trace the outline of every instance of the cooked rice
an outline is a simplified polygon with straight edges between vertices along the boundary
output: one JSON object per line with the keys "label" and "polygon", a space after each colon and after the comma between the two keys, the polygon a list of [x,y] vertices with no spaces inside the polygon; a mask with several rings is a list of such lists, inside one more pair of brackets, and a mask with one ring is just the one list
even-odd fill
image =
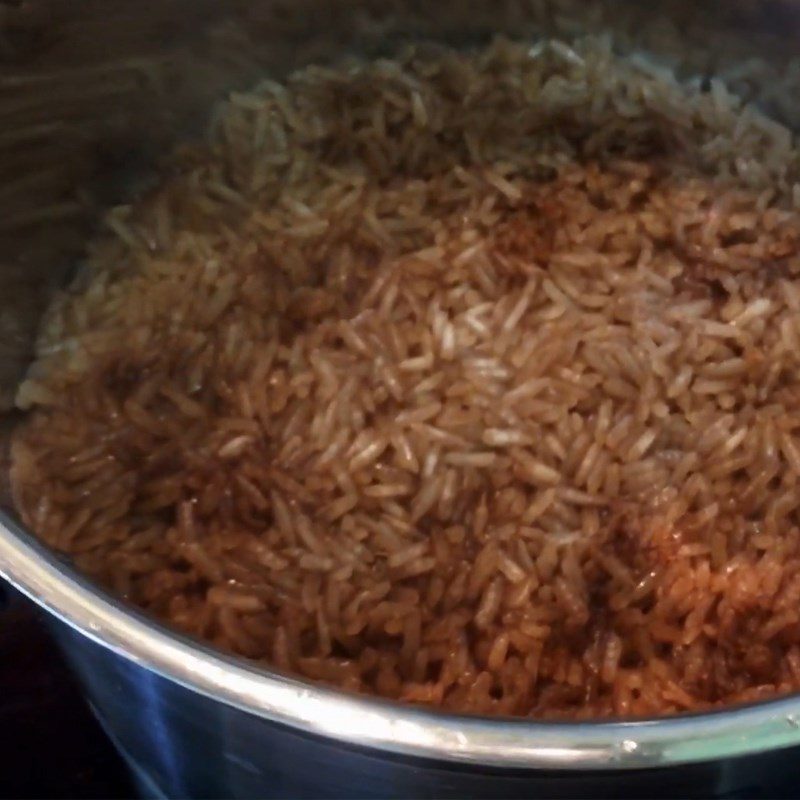
{"label": "cooked rice", "polygon": [[800,292],[798,155],[788,131],[738,101],[721,82],[681,84],[668,72],[614,56],[607,38],[524,46],[501,41],[477,54],[425,49],[368,64],[310,68],[230,98],[205,145],[179,152],[159,188],[136,204],[113,210],[80,278],[50,309],[40,334],[37,359],[16,400],[31,413],[14,441],[12,481],[22,517],[43,539],[111,588],[175,626],[244,656],[308,678],[391,698],[479,713],[579,717],[673,713],[800,689]]}

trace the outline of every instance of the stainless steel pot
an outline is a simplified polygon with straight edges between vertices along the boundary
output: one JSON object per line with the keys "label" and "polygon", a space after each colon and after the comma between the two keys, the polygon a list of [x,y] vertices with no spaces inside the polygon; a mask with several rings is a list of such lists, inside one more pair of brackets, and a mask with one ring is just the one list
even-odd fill
{"label": "stainless steel pot", "polygon": [[[793,79],[792,38],[800,29],[800,12],[794,2],[694,3],[570,2],[566,0],[442,3],[431,9],[414,2],[211,2],[114,0],[65,4],[43,1],[0,6],[0,238],[0,403],[8,401],[27,361],[38,318],[52,291],[67,276],[100,207],[132,190],[158,150],[195,129],[212,97],[265,71],[276,75],[310,60],[326,60],[348,52],[385,53],[409,38],[473,43],[497,32],[525,36],[613,28],[623,49],[643,47],[697,75],[727,69],[737,90],[768,105],[770,112],[794,125],[800,118],[787,95],[763,93],[735,65],[763,56],[762,81]],[[781,749],[800,745],[800,698],[794,697],[702,715],[621,723],[565,724],[445,715],[334,691],[251,666],[173,633],[89,584],[66,563],[33,540],[16,521],[0,476],[0,573],[51,614],[53,632],[82,682],[95,713],[139,777],[143,791],[170,796],[376,796],[684,795],[739,791],[781,777],[793,762]],[[14,426],[15,416],[8,410],[0,427],[0,442]]]}

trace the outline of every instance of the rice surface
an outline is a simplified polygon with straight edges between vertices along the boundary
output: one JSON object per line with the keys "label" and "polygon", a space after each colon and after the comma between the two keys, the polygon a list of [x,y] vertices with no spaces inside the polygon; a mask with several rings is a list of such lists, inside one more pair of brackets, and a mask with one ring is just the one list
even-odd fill
{"label": "rice surface", "polygon": [[420,46],[390,60],[305,70],[229,98],[204,145],[186,146],[171,159],[160,185],[132,205],[112,210],[76,281],[49,310],[17,405],[30,411],[13,444],[12,484],[22,518],[38,535],[108,587],[180,629],[275,668],[353,690],[461,711],[495,714],[592,717],[673,713],[754,699],[800,689],[800,194],[797,151],[788,130],[737,100],[720,81],[681,83],[645,58],[617,58],[605,37],[522,45],[501,41],[476,54]]}

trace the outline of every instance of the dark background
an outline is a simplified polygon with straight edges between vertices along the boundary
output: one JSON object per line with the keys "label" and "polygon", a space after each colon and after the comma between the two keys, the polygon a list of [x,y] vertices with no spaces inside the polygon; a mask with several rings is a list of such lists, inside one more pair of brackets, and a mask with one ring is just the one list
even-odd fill
{"label": "dark background", "polygon": [[0,580],[0,798],[125,798],[134,796],[134,791],[123,763],[103,733],[80,694],[66,666],[49,638],[39,613],[34,606]]}

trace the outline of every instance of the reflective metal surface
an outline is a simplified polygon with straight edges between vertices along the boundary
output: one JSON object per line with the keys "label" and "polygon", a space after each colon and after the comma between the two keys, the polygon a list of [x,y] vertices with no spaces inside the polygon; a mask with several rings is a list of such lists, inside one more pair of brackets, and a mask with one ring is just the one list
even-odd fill
{"label": "reflective metal surface", "polygon": [[[774,752],[759,756],[656,769],[589,769],[577,770],[514,768],[467,764],[390,753],[343,742],[329,736],[311,735],[216,702],[132,665],[63,626],[57,633],[78,674],[85,679],[92,704],[117,746],[131,764],[143,797],[389,798],[428,797],[444,798],[615,797],[794,797],[794,766],[798,753]],[[534,728],[524,738],[537,736]]]}
{"label": "reflective metal surface", "polygon": [[[54,631],[83,683],[94,710],[122,752],[138,769],[142,783],[169,796],[507,796],[597,794],[667,796],[739,791],[755,779],[774,777],[792,761],[776,751],[800,744],[800,699],[794,697],[705,715],[627,723],[554,724],[445,715],[349,695],[257,669],[174,634],[92,587],[60,560],[40,547],[15,523],[5,487],[3,439],[14,418],[0,419],[0,510],[0,561],[0,573],[52,614]],[[108,148],[106,165],[99,163],[77,176],[93,201],[85,207],[64,200],[63,212],[76,215],[67,243],[55,249],[55,224],[39,225],[34,214],[13,224],[0,212],[0,411],[26,362],[39,316],[53,287],[61,283],[99,206],[125,193],[122,172],[137,171],[151,150],[181,137],[211,97],[264,71],[279,73],[310,60],[324,60],[354,49],[376,54],[419,36],[447,41],[482,41],[496,31],[526,36],[537,27],[567,35],[574,23],[555,0],[480,2],[466,11],[462,4],[403,2],[242,2],[194,4],[179,0],[149,3],[120,0],[98,5],[79,0],[74,7],[123,10],[139,22],[152,10],[153,26],[141,24],[140,40],[114,69],[114,91],[96,92],[103,102],[59,123],[75,133],[75,153],[87,158],[86,142]],[[789,2],[603,3],[605,17],[593,12],[601,3],[565,2],[560,5],[576,11],[584,28],[614,19],[615,6],[630,20],[622,41],[640,32],[644,47],[653,44],[665,18],[694,48],[690,67],[702,76],[719,61],[747,59],[756,45],[776,59],[775,74],[781,75],[800,29],[798,6]],[[40,40],[36,25],[0,40],[0,114],[8,92],[23,85],[3,68],[26,69],[37,61],[18,57],[17,48]],[[243,22],[264,39],[250,61],[218,57],[213,38]],[[43,81],[107,79],[109,67],[66,65],[62,74],[56,61],[33,82],[21,108],[37,108],[34,95]],[[704,26],[729,26],[732,17],[739,33],[720,51],[704,50]],[[113,38],[94,37],[99,64],[122,46]],[[782,96],[771,97],[774,113],[793,123],[794,105]],[[13,158],[20,137],[0,136],[0,169],[7,149]],[[57,150],[54,160],[66,162],[72,151]],[[34,137],[30,113],[24,135]],[[202,86],[190,86],[189,75],[198,75]],[[165,129],[147,123],[168,118]],[[56,196],[40,200],[58,209]]]}
{"label": "reflective metal surface", "polygon": [[236,772],[253,769],[263,776],[263,769],[250,751],[263,752],[263,730],[294,730],[329,748],[340,741],[384,754],[401,754],[443,762],[511,768],[620,770],[709,761],[800,744],[800,700],[793,698],[712,714],[643,722],[578,724],[496,720],[440,714],[349,695],[258,670],[168,632],[92,588],[5,518],[0,529],[0,572],[65,624],[56,629],[98,712],[128,754],[140,764],[152,766],[159,775],[187,775],[218,759],[237,764]]}

